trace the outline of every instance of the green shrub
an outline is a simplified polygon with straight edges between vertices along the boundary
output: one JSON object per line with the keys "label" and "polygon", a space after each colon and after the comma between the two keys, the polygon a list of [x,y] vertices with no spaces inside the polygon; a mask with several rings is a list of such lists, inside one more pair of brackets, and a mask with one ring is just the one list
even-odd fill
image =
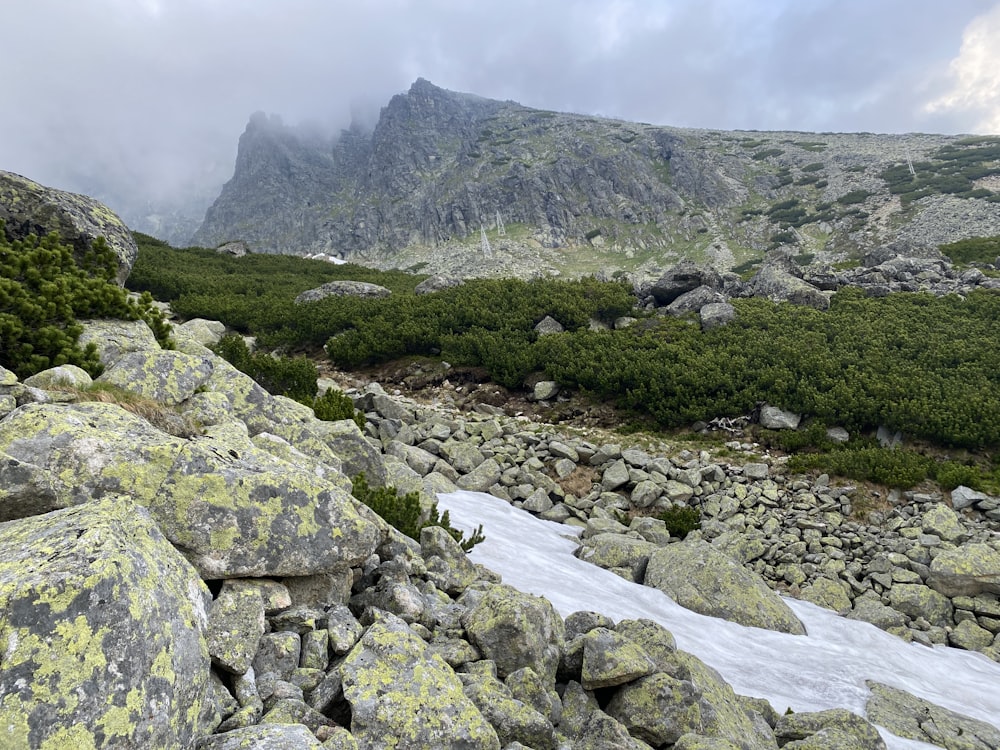
{"label": "green shrub", "polygon": [[939,250],[956,264],[968,264],[976,262],[989,264],[993,265],[1000,256],[1000,235],[991,237],[980,237],[970,238],[939,246]]}
{"label": "green shrub", "polygon": [[238,369],[248,375],[269,392],[276,395],[282,395],[311,406],[316,396],[318,372],[315,363],[303,356],[289,357],[259,352],[251,352],[242,336],[235,334],[227,334],[212,349]]}
{"label": "green shrub", "polygon": [[864,447],[834,451],[826,454],[792,456],[788,464],[791,471],[815,469],[839,476],[903,489],[912,487],[927,479],[933,470],[931,459],[911,451],[878,447]]}
{"label": "green shrub", "polygon": [[934,467],[935,478],[944,490],[949,491],[961,485],[977,490],[981,490],[983,486],[983,472],[975,467],[953,461],[946,461]]}
{"label": "green shrub", "polygon": [[700,514],[697,509],[685,506],[672,506],[656,516],[664,522],[671,536],[682,540],[692,531],[700,529]]}
{"label": "green shrub", "polygon": [[147,294],[135,302],[115,282],[118,266],[117,258],[102,238],[98,238],[81,257],[74,257],[73,249],[53,233],[41,238],[35,235],[12,241],[8,240],[3,222],[0,220],[0,364],[23,378],[48,368],[65,364],[77,365],[96,377],[102,370],[94,344],[81,349],[78,342],[82,329],[78,321],[87,318],[105,318],[147,321],[162,347],[170,348],[169,329],[162,315],[152,307],[152,300]]}
{"label": "green shrub", "polygon": [[317,418],[326,421],[337,421],[345,419],[352,419],[363,430],[366,424],[364,414],[354,408],[354,403],[346,394],[336,389],[330,388],[314,400],[312,407]]}
{"label": "green shrub", "polygon": [[460,545],[467,552],[484,539],[481,524],[469,538],[465,538],[461,531],[453,528],[450,524],[449,512],[439,515],[436,502],[432,504],[427,520],[423,520],[419,494],[414,491],[401,496],[394,487],[372,488],[365,476],[362,472],[352,480],[352,492],[355,498],[370,508],[383,519],[406,536],[419,541],[421,529],[432,526],[439,526],[445,529]]}

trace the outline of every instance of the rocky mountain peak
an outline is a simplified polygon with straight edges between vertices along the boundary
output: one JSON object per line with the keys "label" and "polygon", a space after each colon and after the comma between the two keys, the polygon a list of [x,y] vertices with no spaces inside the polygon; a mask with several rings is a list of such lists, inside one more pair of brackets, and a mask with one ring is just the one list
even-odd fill
{"label": "rocky mountain peak", "polygon": [[[412,267],[456,275],[562,273],[575,275],[607,269],[638,272],[651,279],[685,256],[727,270],[780,247],[831,262],[857,256],[892,242],[931,247],[966,237],[1000,234],[1000,212],[996,212],[999,140],[951,136],[712,131],[675,128],[553,112],[446,90],[422,78],[387,103],[372,131],[354,127],[332,142],[283,125],[279,118],[255,113],[241,139],[236,169],[193,240],[209,247],[238,236],[256,251],[301,254],[325,253],[381,267]],[[481,230],[488,232],[489,249],[483,253]]]}

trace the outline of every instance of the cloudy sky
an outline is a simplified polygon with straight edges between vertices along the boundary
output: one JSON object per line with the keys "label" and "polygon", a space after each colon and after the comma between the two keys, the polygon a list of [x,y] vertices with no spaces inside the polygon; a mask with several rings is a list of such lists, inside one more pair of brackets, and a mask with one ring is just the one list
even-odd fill
{"label": "cloudy sky", "polygon": [[313,122],[332,128],[345,127],[353,116],[373,122],[381,105],[420,75],[443,87],[533,106],[670,125],[726,129],[901,132],[1000,133],[1000,0],[391,0],[4,0],[0,134],[0,169],[18,172],[43,183],[120,200],[141,198],[162,202],[180,194],[215,193],[232,172],[238,138],[254,110],[280,114],[286,123]]}

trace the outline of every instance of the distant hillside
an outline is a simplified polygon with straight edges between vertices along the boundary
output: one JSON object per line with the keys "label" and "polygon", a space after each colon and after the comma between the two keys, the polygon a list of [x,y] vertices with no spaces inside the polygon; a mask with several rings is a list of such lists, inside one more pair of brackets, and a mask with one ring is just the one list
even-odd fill
{"label": "distant hillside", "polygon": [[[210,247],[230,239],[244,239],[257,252],[297,254],[328,253],[371,265],[471,274],[591,273],[602,269],[652,272],[685,256],[731,268],[782,244],[834,261],[883,244],[898,243],[912,254],[966,237],[1000,235],[1000,137],[979,137],[690,130],[551,112],[444,90],[420,78],[406,92],[390,99],[373,132],[344,131],[335,141],[310,135],[257,113],[240,139],[234,175],[208,212],[193,241]],[[487,229],[488,251],[482,246],[481,225]]]}

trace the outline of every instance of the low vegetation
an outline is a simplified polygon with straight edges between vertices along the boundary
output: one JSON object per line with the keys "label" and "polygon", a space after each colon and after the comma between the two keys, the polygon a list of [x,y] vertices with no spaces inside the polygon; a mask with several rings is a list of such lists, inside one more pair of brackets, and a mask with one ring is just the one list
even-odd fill
{"label": "low vegetation", "polygon": [[449,513],[446,509],[443,515],[439,514],[436,502],[432,504],[426,515],[421,507],[419,494],[415,492],[400,495],[395,487],[371,488],[363,472],[352,480],[352,494],[382,518],[406,536],[419,541],[421,529],[432,526],[440,526],[468,552],[477,544],[485,539],[481,525],[467,538],[461,531],[451,526]]}
{"label": "low vegetation", "polygon": [[162,316],[152,305],[152,299],[148,294],[134,300],[114,282],[118,269],[116,256],[99,237],[81,258],[74,258],[73,250],[54,233],[41,237],[30,235],[23,239],[10,241],[0,221],[0,364],[23,378],[52,367],[67,364],[79,366],[93,376],[99,375],[102,369],[94,345],[82,347],[78,343],[82,328],[78,321],[90,318],[108,318],[126,320],[146,320],[163,346],[170,347],[168,327]]}

